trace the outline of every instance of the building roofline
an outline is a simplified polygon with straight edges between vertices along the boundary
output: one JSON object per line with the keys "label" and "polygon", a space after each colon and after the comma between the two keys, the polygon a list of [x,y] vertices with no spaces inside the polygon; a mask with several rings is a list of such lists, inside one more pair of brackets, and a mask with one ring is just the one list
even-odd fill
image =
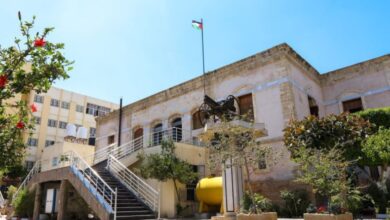
{"label": "building roofline", "polygon": [[[233,68],[239,67],[247,62],[252,59],[259,60],[264,59],[268,57],[290,57],[293,59],[316,78],[320,75],[318,71],[291,47],[286,43],[282,43],[273,47],[263,51],[239,60],[230,64],[221,67],[207,72],[205,75],[206,77],[217,74],[221,74],[227,70]],[[202,75],[196,77],[179,84],[171,87],[139,100],[122,107],[125,112],[129,110],[135,106],[142,105],[147,105],[148,101],[153,98],[158,98],[160,95],[162,99],[172,92],[177,89],[183,88],[190,84],[194,83],[200,86],[203,85],[202,81],[204,76]],[[118,109],[104,116],[99,117],[95,120],[100,121],[114,117],[118,114]]]}
{"label": "building roofline", "polygon": [[386,54],[384,55],[370,59],[363,61],[350,65],[334,70],[320,74],[320,78],[325,78],[335,74],[345,74],[351,70],[361,69],[369,66],[381,63],[385,60],[390,60],[390,54]]}
{"label": "building roofline", "polygon": [[[66,89],[60,88],[61,87],[51,86],[49,90],[52,88],[61,90],[67,92],[76,94],[87,97],[87,98],[94,99],[105,102],[109,103],[113,105],[116,105],[119,109],[119,104],[109,101],[99,98],[88,95],[86,95],[82,93],[77,92]],[[45,92],[43,93],[47,93],[49,92]]]}

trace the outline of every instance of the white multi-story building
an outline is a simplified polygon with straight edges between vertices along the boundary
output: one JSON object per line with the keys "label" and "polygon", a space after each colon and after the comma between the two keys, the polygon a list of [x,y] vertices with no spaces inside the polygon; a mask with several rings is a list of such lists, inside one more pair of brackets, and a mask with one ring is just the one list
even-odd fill
{"label": "white multi-story building", "polygon": [[[36,160],[40,159],[43,149],[47,148],[59,142],[63,142],[66,135],[66,126],[70,123],[74,124],[78,127],[84,127],[88,129],[88,137],[95,138],[96,126],[95,118],[98,116],[102,116],[118,108],[117,104],[58,88],[53,87],[46,93],[39,94],[32,92],[24,97],[30,105],[33,103],[37,106],[37,112],[32,113],[36,123],[35,129],[32,135],[26,133],[24,137],[26,141],[27,145],[26,164],[27,168],[31,167]],[[94,140],[91,140],[91,144],[94,144]]]}

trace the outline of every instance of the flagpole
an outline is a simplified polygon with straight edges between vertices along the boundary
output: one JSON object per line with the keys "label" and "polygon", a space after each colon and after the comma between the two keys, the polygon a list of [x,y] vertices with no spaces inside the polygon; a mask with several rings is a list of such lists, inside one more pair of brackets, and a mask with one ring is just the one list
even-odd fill
{"label": "flagpole", "polygon": [[203,31],[204,27],[203,23],[203,19],[201,17],[201,26],[202,24],[201,28],[202,26],[201,30],[202,46],[202,53],[203,69],[203,83],[204,91],[204,95],[206,95],[206,87],[205,72],[206,74],[205,70],[205,66],[204,51],[204,38]]}

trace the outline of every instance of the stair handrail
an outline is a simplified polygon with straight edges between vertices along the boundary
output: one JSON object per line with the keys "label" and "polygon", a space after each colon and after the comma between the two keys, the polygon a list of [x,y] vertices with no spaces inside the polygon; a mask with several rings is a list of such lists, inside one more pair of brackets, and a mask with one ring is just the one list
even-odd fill
{"label": "stair handrail", "polygon": [[115,158],[119,159],[131,154],[143,148],[143,136],[141,136],[117,147],[112,149],[110,153],[111,156],[112,154]]}
{"label": "stair handrail", "polygon": [[106,160],[111,151],[114,149],[117,144],[118,143],[113,143],[97,150],[92,154],[86,157],[85,158],[85,159],[90,158],[92,158],[92,164],[96,164],[105,160]]}
{"label": "stair handrail", "polygon": [[63,154],[62,155],[61,163],[66,166],[68,164],[75,169],[75,171],[81,172],[83,178],[87,178],[91,185],[96,191],[98,193],[107,201],[111,207],[115,216],[116,214],[116,207],[117,193],[115,188],[115,190],[110,187],[100,176],[80,155],[73,151],[70,151]]}
{"label": "stair handrail", "polygon": [[22,189],[26,187],[29,181],[30,181],[34,174],[39,173],[41,170],[41,161],[39,160],[37,161],[36,161],[34,165],[27,175],[24,179],[22,183],[19,186],[17,190],[13,195],[12,200],[14,200],[18,195]]}
{"label": "stair handrail", "polygon": [[139,177],[131,171],[117,159],[113,155],[109,155],[107,163],[107,170],[112,174],[124,185],[152,210],[158,213],[159,205],[159,192],[157,191],[145,181]]}

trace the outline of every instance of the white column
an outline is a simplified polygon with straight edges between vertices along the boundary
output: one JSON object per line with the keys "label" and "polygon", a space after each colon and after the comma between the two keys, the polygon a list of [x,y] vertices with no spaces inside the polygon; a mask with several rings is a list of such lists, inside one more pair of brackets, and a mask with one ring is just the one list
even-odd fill
{"label": "white column", "polygon": [[183,140],[188,141],[186,140],[190,140],[192,139],[191,134],[191,126],[192,128],[191,124],[192,120],[191,122],[191,116],[188,112],[188,114],[183,115],[182,120],[182,127],[183,133],[182,131]]}
{"label": "white column", "polygon": [[236,218],[236,213],[240,208],[240,201],[243,195],[243,185],[242,168],[232,164],[231,160],[229,160],[225,163],[225,167],[223,173],[223,191],[224,199],[223,197],[224,213],[225,218],[234,219]]}
{"label": "white column", "polygon": [[150,124],[147,124],[143,126],[143,146],[144,148],[149,147],[150,141],[150,133],[151,135],[150,131],[151,127],[150,129]]}

